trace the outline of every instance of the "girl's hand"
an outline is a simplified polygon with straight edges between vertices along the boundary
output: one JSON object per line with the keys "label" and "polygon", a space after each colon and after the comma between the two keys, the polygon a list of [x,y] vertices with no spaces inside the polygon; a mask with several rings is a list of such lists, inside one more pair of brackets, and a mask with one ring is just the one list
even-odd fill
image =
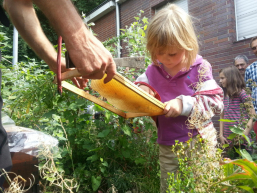
{"label": "girl's hand", "polygon": [[150,88],[145,85],[139,85],[139,89],[140,88],[149,94],[153,96],[155,96],[155,94]]}
{"label": "girl's hand", "polygon": [[175,117],[179,116],[182,112],[183,106],[182,100],[178,99],[175,99],[171,100],[167,102],[163,103],[165,104],[164,112],[164,115],[167,117]]}
{"label": "girl's hand", "polygon": [[221,143],[222,145],[226,144],[230,144],[229,143],[225,137],[224,136],[220,136]]}

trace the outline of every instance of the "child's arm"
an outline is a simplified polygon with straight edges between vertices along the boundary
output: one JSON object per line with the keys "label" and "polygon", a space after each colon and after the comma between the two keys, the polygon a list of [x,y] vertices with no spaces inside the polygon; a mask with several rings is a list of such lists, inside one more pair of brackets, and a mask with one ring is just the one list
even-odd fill
{"label": "child's arm", "polygon": [[165,105],[164,111],[164,115],[167,117],[176,117],[180,115],[181,115],[181,114],[183,107],[183,103],[181,99],[176,99],[178,98],[174,99],[164,103]]}
{"label": "child's arm", "polygon": [[211,67],[209,63],[207,63],[207,67],[205,64],[205,69],[209,66],[209,70],[204,71],[205,75],[200,75],[206,77],[207,81],[202,81],[199,85],[199,87],[195,94],[192,96],[181,95],[176,98],[183,100],[183,107],[181,115],[186,116],[193,117],[197,119],[198,118],[202,121],[206,120],[210,120],[215,114],[218,115],[222,112],[224,106],[223,103],[223,91],[218,85],[214,79],[212,78]]}
{"label": "child's arm", "polygon": [[[223,146],[226,142],[228,145],[228,142],[226,138],[224,136],[224,122],[220,121],[220,134],[219,134],[221,143]],[[220,119],[224,119],[224,110],[220,115]]]}
{"label": "child's arm", "polygon": [[148,78],[147,77],[145,73],[143,73],[143,74],[139,76],[136,80],[136,82],[137,86],[146,92],[153,96],[155,96],[156,93],[151,89],[147,86],[145,85],[139,84],[141,83],[137,84],[137,82],[143,82],[147,84],[149,84]]}
{"label": "child's arm", "polygon": [[148,86],[144,85],[138,85],[139,89],[140,88],[146,92],[153,96],[155,96],[155,95],[154,91],[149,88]]}
{"label": "child's arm", "polygon": [[249,114],[250,118],[247,124],[247,126],[244,132],[245,135],[247,136],[249,134],[253,127],[253,119],[256,114],[255,110],[253,106],[252,102],[249,102],[245,103],[245,106],[249,106],[250,104],[251,109],[250,107],[250,111]]}

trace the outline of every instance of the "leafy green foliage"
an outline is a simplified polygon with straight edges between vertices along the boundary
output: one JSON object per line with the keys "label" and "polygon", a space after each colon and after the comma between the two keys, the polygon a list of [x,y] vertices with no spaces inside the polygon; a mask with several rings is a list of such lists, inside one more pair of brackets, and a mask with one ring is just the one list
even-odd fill
{"label": "leafy green foliage", "polygon": [[[257,189],[257,164],[252,161],[250,161],[246,159],[240,159],[238,160],[230,161],[225,165],[229,165],[225,167],[232,167],[232,165],[236,165],[240,167],[244,172],[237,172],[238,170],[232,174],[231,175],[231,171],[228,176],[220,182],[229,181],[227,180],[234,181],[234,180],[238,181],[238,184],[234,185],[238,188],[246,190],[248,192],[254,193]],[[229,187],[225,189],[227,190],[232,187]]]}
{"label": "leafy green foliage", "polygon": [[[4,69],[3,74],[2,90],[4,101],[4,109],[18,125],[36,129],[56,137],[59,141],[59,145],[60,157],[55,160],[58,164],[58,169],[69,179],[73,178],[78,183],[77,192],[91,192],[99,189],[104,191],[113,185],[120,191],[123,192],[134,189],[138,189],[138,191],[155,192],[159,190],[159,178],[156,174],[159,172],[158,159],[158,146],[156,143],[157,135],[156,130],[151,119],[144,117],[126,120],[106,110],[99,106],[95,106],[90,102],[68,91],[64,91],[62,96],[58,96],[56,86],[52,83],[53,77],[53,73],[45,69],[46,64],[42,64],[28,58],[28,62],[19,64],[16,70]],[[94,118],[93,113],[86,110],[93,105],[93,110],[100,113],[99,119]],[[49,176],[45,179],[52,183],[56,180],[53,176]],[[135,133],[133,129],[137,127],[141,129],[141,133]]]}

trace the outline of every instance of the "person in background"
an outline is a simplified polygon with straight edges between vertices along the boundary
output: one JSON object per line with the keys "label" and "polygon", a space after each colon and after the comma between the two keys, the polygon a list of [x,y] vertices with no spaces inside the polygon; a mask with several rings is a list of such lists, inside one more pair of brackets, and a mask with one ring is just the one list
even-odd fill
{"label": "person in background", "polygon": [[234,60],[234,64],[238,69],[243,78],[245,77],[245,71],[248,66],[249,62],[248,58],[246,57],[248,56],[243,55],[240,55],[236,56]]}
{"label": "person in background", "polygon": [[[223,91],[217,84],[213,78],[212,74],[211,65],[198,54],[198,43],[190,16],[183,10],[175,5],[171,4],[159,11],[152,19],[148,27],[147,36],[147,48],[151,56],[153,63],[147,67],[146,72],[139,76],[135,83],[142,89],[155,97],[159,96],[161,101],[166,105],[162,115],[157,117],[158,137],[157,141],[159,144],[159,157],[161,173],[161,181],[160,192],[163,193],[167,190],[167,183],[168,173],[175,173],[179,168],[177,156],[170,148],[174,145],[176,140],[185,144],[192,137],[192,143],[190,147],[194,146],[196,140],[196,136],[200,133],[203,138],[208,140],[210,145],[215,146],[217,142],[216,131],[211,120],[211,116],[218,114],[222,111],[223,105],[222,101],[223,97]],[[189,116],[194,116],[196,112],[201,112],[201,117],[206,121],[204,126],[201,126],[201,129],[194,125],[191,129],[186,122]],[[197,85],[200,81],[200,73],[201,69],[205,72],[201,75],[205,77],[201,81],[203,86],[196,90],[193,85]]]}
{"label": "person in background", "polygon": [[[253,127],[253,120],[252,115],[255,115],[255,111],[254,109],[249,95],[246,94],[245,88],[245,84],[244,80],[239,71],[235,66],[230,66],[221,70],[219,74],[221,84],[224,90],[224,109],[220,116],[220,119],[227,119],[236,121],[238,122],[224,122],[220,121],[220,139],[222,145],[231,143],[231,141],[227,139],[232,132],[229,128],[229,126],[239,125],[239,119],[249,119],[246,128],[244,128],[244,134],[250,138],[250,141],[252,141],[250,133]],[[240,149],[247,149],[247,144],[243,144]],[[249,108],[247,112],[246,106],[250,106],[250,110]],[[241,107],[243,103],[243,109]],[[241,117],[242,114],[245,117]],[[245,139],[242,137],[243,141]]]}
{"label": "person in background", "polygon": [[[251,92],[251,96],[254,100],[253,99],[253,104],[256,114],[257,112],[257,88],[255,84],[257,83],[257,61],[256,61],[251,64],[251,65],[247,67],[245,73],[245,77],[246,87],[250,88]],[[257,55],[257,36],[252,38],[250,43],[250,47],[255,55],[256,57]],[[255,122],[254,127],[254,131],[256,135],[256,142],[257,140],[257,122]]]}
{"label": "person in background", "polygon": [[[2,124],[2,118],[1,114],[3,103],[3,101],[0,93],[0,192],[3,192],[4,189],[3,186],[6,176],[5,177],[3,169],[7,172],[9,172],[11,170],[12,166],[12,162],[8,144],[7,133],[4,128]],[[10,25],[8,18],[7,18],[1,5],[0,6],[0,24],[2,24],[7,27]],[[2,75],[1,68],[0,70],[0,91],[1,93],[1,81]],[[0,51],[0,63],[2,58],[1,55],[1,49]]]}
{"label": "person in background", "polygon": [[[33,2],[37,5],[48,19],[54,28],[57,34],[63,38],[67,50],[71,59],[79,72],[82,76],[82,78],[73,79],[73,81],[78,87],[82,88],[86,87],[87,79],[101,79],[104,75],[106,73],[105,83],[112,79],[116,72],[116,66],[110,53],[102,44],[86,27],[83,21],[70,0],[56,0],[52,1],[38,0],[3,0],[3,6],[9,15],[12,22],[21,36],[41,59],[45,61],[53,72],[57,73],[57,54],[53,46],[43,32],[33,6]],[[62,72],[68,71],[66,70],[64,58],[62,61]]]}

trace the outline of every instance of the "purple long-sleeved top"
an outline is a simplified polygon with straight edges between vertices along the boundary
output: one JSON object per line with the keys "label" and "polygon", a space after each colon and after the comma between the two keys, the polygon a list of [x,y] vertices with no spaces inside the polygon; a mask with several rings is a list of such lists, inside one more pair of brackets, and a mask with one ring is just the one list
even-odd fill
{"label": "purple long-sleeved top", "polygon": [[[147,68],[146,72],[137,79],[137,82],[146,82],[156,90],[161,97],[161,102],[166,102],[176,98],[182,99],[183,105],[183,109],[181,115],[174,118],[170,117],[166,117],[163,115],[158,116],[158,136],[157,143],[165,145],[171,145],[175,144],[175,140],[179,140],[181,142],[187,141],[190,137],[194,136],[198,133],[199,129],[196,125],[193,129],[189,129],[187,125],[187,118],[195,111],[197,106],[197,111],[199,111],[199,106],[201,112],[206,118],[207,122],[204,123],[207,130],[215,133],[214,136],[209,136],[212,140],[216,141],[216,134],[214,131],[213,125],[210,118],[215,114],[220,112],[223,108],[222,97],[223,92],[213,79],[211,67],[209,63],[203,60],[201,56],[198,55],[193,65],[187,70],[181,70],[173,77],[165,71],[162,65],[159,66],[152,64]],[[196,88],[199,81],[199,70],[205,68],[204,75],[201,82],[203,82],[201,88]],[[202,136],[207,134],[199,132]],[[215,106],[215,109],[210,108]],[[211,109],[213,111],[208,113]]]}

